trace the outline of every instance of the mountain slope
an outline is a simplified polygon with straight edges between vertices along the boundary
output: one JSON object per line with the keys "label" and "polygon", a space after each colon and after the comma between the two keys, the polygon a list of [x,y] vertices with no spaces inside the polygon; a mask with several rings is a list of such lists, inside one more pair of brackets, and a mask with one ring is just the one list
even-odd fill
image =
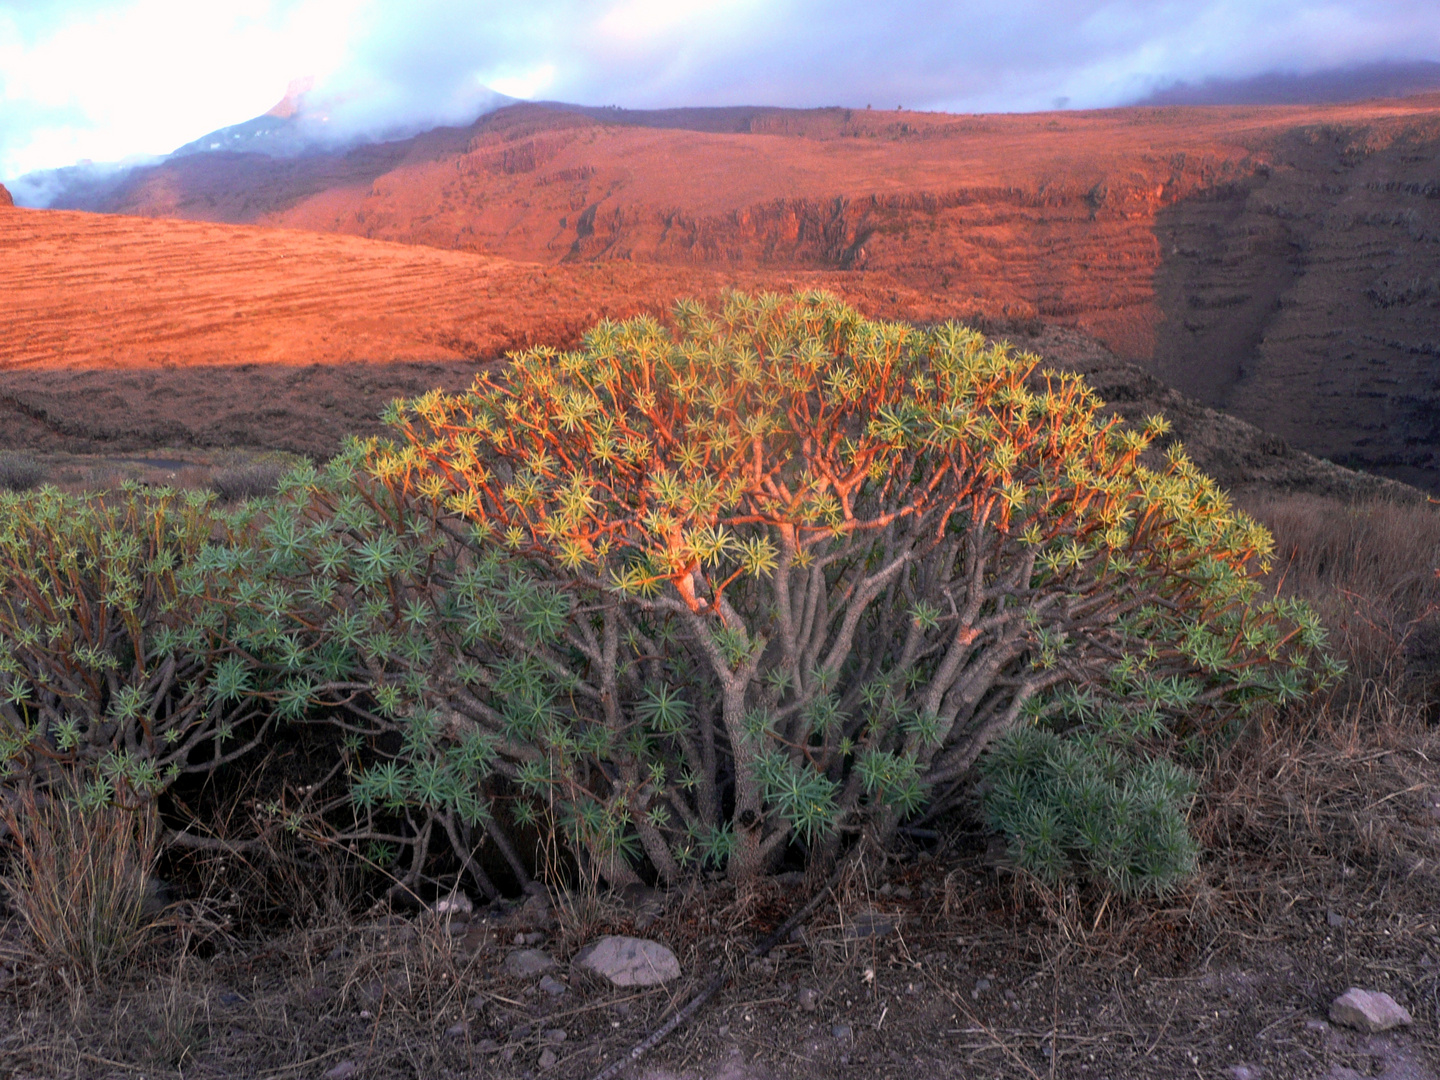
{"label": "mountain slope", "polygon": [[468,127],[437,129],[403,141],[293,159],[221,152],[192,155],[140,170],[90,208],[142,215],[281,225],[551,264],[647,264],[720,273],[833,273],[873,295],[909,296],[914,318],[954,315],[1019,325],[1041,322],[1078,329],[1211,406],[1226,408],[1312,451],[1440,490],[1440,378],[1440,297],[1432,289],[1440,218],[1440,96],[1333,106],[1129,109],[1004,116],[961,116],[861,110],[685,109],[644,112],[528,104],[498,110]]}

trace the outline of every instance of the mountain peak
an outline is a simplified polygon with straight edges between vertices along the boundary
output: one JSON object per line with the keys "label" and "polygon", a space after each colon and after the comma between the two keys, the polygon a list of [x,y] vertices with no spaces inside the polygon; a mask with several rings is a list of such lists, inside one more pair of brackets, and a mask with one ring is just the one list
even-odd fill
{"label": "mountain peak", "polygon": [[304,95],[313,89],[315,81],[313,75],[292,79],[283,98],[264,115],[285,119],[291,118],[302,109]]}

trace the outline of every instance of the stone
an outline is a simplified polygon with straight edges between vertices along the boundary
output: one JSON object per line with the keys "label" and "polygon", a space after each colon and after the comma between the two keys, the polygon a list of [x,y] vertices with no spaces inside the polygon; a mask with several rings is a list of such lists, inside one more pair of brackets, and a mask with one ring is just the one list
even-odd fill
{"label": "stone", "polygon": [[1351,920],[1344,916],[1336,912],[1332,909],[1327,911],[1327,925],[1332,928],[1343,928],[1349,924]]}
{"label": "stone", "polygon": [[220,994],[218,1000],[222,1006],[231,1006],[243,1003],[246,999],[241,995],[233,991],[225,991]]}
{"label": "stone", "polygon": [[1352,987],[1332,1002],[1329,1015],[1332,1022],[1370,1033],[1385,1031],[1395,1027],[1412,1025],[1413,1017],[1389,995],[1383,992]]}
{"label": "stone", "polygon": [[853,1030],[850,1024],[840,1023],[832,1026],[831,1032],[833,1037],[838,1040],[845,1041],[850,1041],[853,1037]]}
{"label": "stone", "polygon": [[568,989],[566,985],[548,974],[542,976],[538,984],[539,988],[546,993],[553,997],[557,997],[566,993]]}
{"label": "stone", "polygon": [[447,1028],[445,1032],[446,1036],[452,1038],[463,1038],[468,1034],[469,1028],[468,1022],[462,1021]]}
{"label": "stone", "polygon": [[542,1035],[546,1042],[552,1045],[558,1045],[566,1041],[568,1036],[566,1030],[562,1028],[554,1028],[545,1030]]}
{"label": "stone", "polygon": [[541,1052],[538,1063],[540,1068],[548,1070],[556,1064],[558,1060],[557,1056],[552,1049],[546,1048]]}
{"label": "stone", "polygon": [[659,985],[679,977],[681,970],[678,960],[670,949],[660,943],[643,939],[620,936],[606,936],[587,946],[578,953],[573,962],[576,967],[596,973],[619,987]]}
{"label": "stone", "polygon": [[350,1080],[358,1074],[358,1066],[355,1061],[347,1059],[340,1062],[335,1066],[323,1074],[325,1080]]}
{"label": "stone", "polygon": [[538,949],[523,949],[511,953],[506,957],[505,966],[508,973],[517,977],[527,977],[553,970],[557,967],[555,960],[547,953]]}
{"label": "stone", "polygon": [[1265,1072],[1260,1067],[1243,1063],[1232,1066],[1227,1070],[1226,1075],[1230,1080],[1262,1080]]}
{"label": "stone", "polygon": [[496,1052],[500,1049],[500,1044],[492,1038],[484,1038],[477,1043],[475,1047],[478,1053],[488,1054],[492,1054]]}
{"label": "stone", "polygon": [[815,1012],[818,1007],[820,996],[816,990],[803,986],[797,993],[796,1002],[801,1009],[807,1012]]}
{"label": "stone", "polygon": [[460,920],[468,920],[474,909],[473,901],[465,893],[457,892],[439,900],[432,906],[431,911],[436,917]]}
{"label": "stone", "polygon": [[8,208],[14,206],[13,197],[3,184],[0,184],[0,208]]}

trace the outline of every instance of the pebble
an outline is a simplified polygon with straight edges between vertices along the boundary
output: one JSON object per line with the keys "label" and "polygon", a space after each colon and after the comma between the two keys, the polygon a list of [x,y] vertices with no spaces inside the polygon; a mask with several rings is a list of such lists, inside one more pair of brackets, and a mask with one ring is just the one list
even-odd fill
{"label": "pebble", "polygon": [[840,1023],[832,1026],[831,1030],[832,1036],[838,1040],[849,1041],[853,1039],[853,1030],[850,1024]]}
{"label": "pebble", "polygon": [[555,1028],[543,1031],[543,1036],[546,1041],[552,1045],[557,1045],[567,1040],[567,1032],[562,1028]]}
{"label": "pebble", "polygon": [[323,1074],[326,1080],[350,1080],[358,1074],[358,1066],[355,1061],[347,1059],[340,1062],[335,1066]]}
{"label": "pebble", "polygon": [[1229,1080],[1261,1080],[1264,1074],[1263,1070],[1257,1066],[1242,1063],[1233,1066],[1228,1069],[1226,1074]]}
{"label": "pebble", "polygon": [[566,993],[568,989],[566,985],[547,973],[540,980],[538,985],[541,990],[553,997],[557,997]]}
{"label": "pebble", "polygon": [[796,1001],[800,1008],[807,1012],[813,1012],[817,1009],[820,996],[816,990],[807,987],[803,987],[797,992]]}
{"label": "pebble", "polygon": [[445,1036],[452,1038],[461,1038],[468,1034],[469,1026],[467,1022],[461,1021],[446,1029]]}
{"label": "pebble", "polygon": [[574,957],[573,965],[604,977],[613,985],[621,987],[660,985],[679,977],[681,973],[679,962],[674,953],[664,945],[650,940],[621,936],[606,936],[586,946]]}
{"label": "pebble", "polygon": [[500,1044],[493,1039],[486,1038],[480,1040],[476,1045],[476,1050],[481,1053],[488,1054],[492,1054],[500,1049]]}
{"label": "pebble", "polygon": [[1401,1026],[1407,1026],[1413,1023],[1412,1016],[1389,995],[1383,992],[1352,987],[1332,1002],[1329,1015],[1332,1022],[1345,1025],[1368,1033],[1375,1033]]}
{"label": "pebble", "polygon": [[523,977],[534,975],[553,970],[556,966],[554,959],[547,953],[538,949],[524,949],[511,953],[506,957],[505,964],[506,969],[512,976]]}
{"label": "pebble", "polygon": [[440,917],[449,917],[455,919],[468,920],[473,911],[474,907],[472,900],[466,894],[458,892],[437,901],[430,909],[434,915]]}
{"label": "pebble", "polygon": [[538,1063],[540,1068],[548,1070],[554,1066],[558,1060],[557,1056],[551,1049],[547,1048],[541,1052]]}

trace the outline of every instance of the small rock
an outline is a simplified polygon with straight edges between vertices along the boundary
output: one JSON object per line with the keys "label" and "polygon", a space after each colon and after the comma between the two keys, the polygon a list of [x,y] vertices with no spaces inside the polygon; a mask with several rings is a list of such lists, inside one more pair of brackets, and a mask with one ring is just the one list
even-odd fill
{"label": "small rock", "polygon": [[728,1038],[730,1031],[730,1026],[728,1025],[721,1025],[717,1030],[717,1035],[721,1038]]}
{"label": "small rock", "polygon": [[909,886],[901,885],[894,888],[894,895],[897,899],[908,900],[912,898],[913,892]]}
{"label": "small rock", "polygon": [[335,1066],[323,1074],[326,1080],[349,1080],[358,1074],[358,1065],[352,1060],[347,1059],[340,1062]]}
{"label": "small rock", "polygon": [[223,1006],[231,1006],[243,1003],[246,999],[241,995],[232,991],[225,991],[220,994],[218,998],[219,1003]]}
{"label": "small rock", "polygon": [[619,936],[606,936],[587,946],[576,955],[573,965],[606,977],[613,985],[622,987],[659,985],[676,978],[681,974],[679,962],[672,951],[660,943],[642,939]]}
{"label": "small rock", "polygon": [[475,953],[481,951],[488,943],[490,936],[490,930],[484,926],[475,926],[467,924],[467,928],[459,944],[460,949],[467,953]]}
{"label": "small rock", "polygon": [[1370,1033],[1375,1033],[1414,1023],[1412,1016],[1389,995],[1383,992],[1352,987],[1333,1001],[1329,1015],[1332,1022]]}
{"label": "small rock", "polygon": [[523,946],[525,943],[525,935],[522,931],[521,933],[516,933],[513,939],[513,944],[517,946]]}
{"label": "small rock", "polygon": [[509,954],[504,962],[508,973],[517,977],[527,977],[554,970],[557,965],[553,958],[547,953],[538,949],[523,949]]}
{"label": "small rock", "polygon": [[1307,1020],[1304,1025],[1306,1031],[1323,1034],[1331,1029],[1329,1023],[1321,1019],[1312,1018]]}
{"label": "small rock", "polygon": [[519,942],[527,946],[534,946],[543,943],[546,938],[546,934],[542,931],[534,931],[518,935]]}
{"label": "small rock", "polygon": [[983,993],[991,989],[991,981],[987,978],[982,977],[978,979],[975,986],[975,990],[981,993]]}
{"label": "small rock", "polygon": [[1342,928],[1348,925],[1351,920],[1333,910],[1328,910],[1326,918],[1327,925],[1332,928]]}
{"label": "small rock", "polygon": [[801,1009],[807,1012],[813,1012],[817,1009],[820,997],[819,993],[811,988],[803,987],[797,992],[796,999],[797,1003]]}
{"label": "small rock", "polygon": [[1264,1074],[1264,1070],[1257,1066],[1242,1063],[1233,1066],[1228,1069],[1226,1074],[1229,1080],[1261,1080]]}
{"label": "small rock", "polygon": [[468,920],[474,909],[473,901],[465,893],[457,892],[437,901],[431,908],[432,913],[437,917]]}
{"label": "small rock", "polygon": [[567,1032],[562,1028],[554,1028],[543,1031],[543,1037],[550,1045],[558,1045],[566,1041],[567,1037]]}
{"label": "small rock", "polygon": [[547,1070],[553,1067],[558,1061],[557,1055],[550,1049],[546,1048],[541,1052],[538,1063],[540,1068]]}
{"label": "small rock", "polygon": [[841,1023],[832,1026],[831,1031],[832,1035],[835,1039],[849,1042],[853,1037],[853,1030],[850,1024]]}
{"label": "small rock", "polygon": [[467,1022],[461,1021],[446,1029],[445,1036],[452,1038],[462,1038],[468,1034],[469,1026]]}
{"label": "small rock", "polygon": [[513,1041],[521,1041],[529,1037],[533,1031],[533,1027],[528,1024],[520,1024],[510,1031],[510,1036]]}
{"label": "small rock", "polygon": [[548,974],[545,974],[538,983],[539,989],[552,996],[557,997],[566,993],[568,989],[566,985]]}
{"label": "small rock", "polygon": [[486,1038],[480,1040],[475,1047],[478,1052],[485,1054],[492,1054],[496,1052],[500,1049],[500,1044],[493,1039]]}
{"label": "small rock", "polygon": [[520,924],[539,930],[547,930],[555,927],[555,919],[548,894],[541,888],[528,895],[515,916]]}

